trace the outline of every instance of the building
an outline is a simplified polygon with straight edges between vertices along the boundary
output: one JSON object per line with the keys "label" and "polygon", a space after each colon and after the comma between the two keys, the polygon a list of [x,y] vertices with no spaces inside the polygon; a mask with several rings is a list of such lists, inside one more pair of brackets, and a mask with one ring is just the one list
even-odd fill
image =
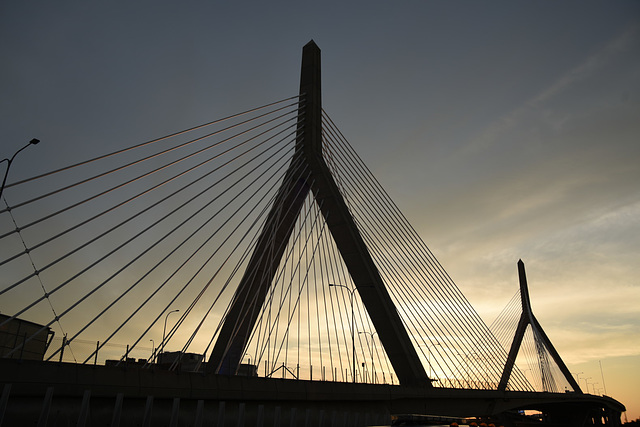
{"label": "building", "polygon": [[185,372],[189,372],[202,371],[204,367],[202,354],[189,353],[185,353],[178,351],[174,352],[162,352],[158,354],[157,363],[158,366],[163,369],[170,369],[172,365],[176,364],[175,370]]}
{"label": "building", "polygon": [[251,364],[247,363],[241,363],[238,368],[237,375],[241,376],[245,376],[256,377],[258,376],[258,366],[256,365]]}
{"label": "building", "polygon": [[0,357],[6,357],[14,359],[29,360],[43,360],[46,352],[55,334],[49,327],[32,322],[17,318],[10,319],[12,317],[0,313]]}

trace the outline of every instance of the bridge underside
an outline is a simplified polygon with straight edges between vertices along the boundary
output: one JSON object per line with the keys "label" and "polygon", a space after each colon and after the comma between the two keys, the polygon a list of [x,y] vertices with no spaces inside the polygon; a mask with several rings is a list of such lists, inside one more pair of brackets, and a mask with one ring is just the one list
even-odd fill
{"label": "bridge underside", "polygon": [[151,421],[159,417],[166,423],[168,417],[189,425],[210,425],[213,420],[246,418],[248,425],[271,425],[279,419],[285,425],[334,426],[336,417],[350,425],[369,425],[390,423],[390,414],[424,414],[457,417],[499,417],[510,411],[534,409],[544,412],[554,421],[574,426],[593,425],[594,418],[609,425],[619,425],[623,406],[613,399],[577,393],[545,393],[415,387],[311,381],[187,373],[125,367],[91,366],[73,364],[7,360],[0,360],[0,375],[3,392],[0,408],[0,423],[4,411],[5,426],[19,420],[22,425],[29,424],[25,417],[32,417],[35,424],[45,413],[49,420],[80,425],[81,417],[100,417],[103,425],[114,425],[116,415],[121,426],[138,425],[144,420]]}

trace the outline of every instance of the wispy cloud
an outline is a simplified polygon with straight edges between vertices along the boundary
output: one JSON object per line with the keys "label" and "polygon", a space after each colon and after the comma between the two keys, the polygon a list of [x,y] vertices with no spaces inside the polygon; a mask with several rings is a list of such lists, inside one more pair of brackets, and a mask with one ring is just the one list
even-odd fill
{"label": "wispy cloud", "polygon": [[532,116],[543,119],[552,128],[558,129],[568,120],[572,112],[568,111],[559,114],[557,110],[552,114],[545,114],[546,105],[560,97],[576,85],[587,81],[602,71],[609,64],[617,60],[620,55],[629,56],[629,52],[636,50],[639,43],[640,25],[636,24],[621,31],[617,36],[605,43],[588,57],[565,73],[540,92],[528,100],[524,101],[520,106],[489,124],[480,135],[464,148],[464,152],[471,154],[485,150],[500,142],[505,135],[527,137],[526,132],[530,129]]}

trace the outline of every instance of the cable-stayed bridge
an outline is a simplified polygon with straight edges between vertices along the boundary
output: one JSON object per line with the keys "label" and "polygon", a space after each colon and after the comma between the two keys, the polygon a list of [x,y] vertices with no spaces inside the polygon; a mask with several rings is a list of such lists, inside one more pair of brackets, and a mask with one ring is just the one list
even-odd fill
{"label": "cable-stayed bridge", "polygon": [[232,425],[368,425],[388,423],[390,414],[411,413],[461,417],[482,416],[504,417],[506,412],[536,408],[551,421],[573,425],[618,424],[623,406],[611,398],[583,393],[531,311],[523,262],[518,263],[520,291],[491,328],[486,325],[343,136],[321,105],[320,50],[312,41],[304,47],[299,95],[6,185],[1,212],[1,271],[2,394],[0,413],[7,423],[29,415],[39,425],[72,421],[78,425]]}

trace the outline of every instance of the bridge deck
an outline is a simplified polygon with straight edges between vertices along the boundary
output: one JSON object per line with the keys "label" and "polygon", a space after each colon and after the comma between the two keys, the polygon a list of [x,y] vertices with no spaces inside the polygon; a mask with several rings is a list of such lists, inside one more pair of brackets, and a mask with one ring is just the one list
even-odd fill
{"label": "bridge deck", "polygon": [[[81,412],[83,398],[89,390],[93,414],[101,412],[111,417],[119,394],[125,400],[125,407],[141,416],[150,398],[155,402],[154,409],[156,416],[181,402],[182,408],[193,415],[202,401],[219,412],[220,404],[237,418],[240,407],[247,417],[256,417],[258,413],[281,411],[288,414],[295,408],[299,414],[323,414],[350,413],[368,414],[371,420],[389,419],[389,414],[413,413],[461,417],[495,415],[514,409],[543,409],[558,406],[579,408],[581,413],[590,408],[602,408],[619,414],[625,407],[611,398],[575,393],[552,393],[413,387],[394,385],[377,385],[218,375],[166,371],[133,367],[96,366],[32,361],[0,360],[0,377],[5,388],[6,420],[16,415],[39,414],[48,391],[53,397],[58,414],[65,413],[74,423]],[[137,415],[128,415],[129,420]],[[366,421],[362,414],[361,423]]]}

